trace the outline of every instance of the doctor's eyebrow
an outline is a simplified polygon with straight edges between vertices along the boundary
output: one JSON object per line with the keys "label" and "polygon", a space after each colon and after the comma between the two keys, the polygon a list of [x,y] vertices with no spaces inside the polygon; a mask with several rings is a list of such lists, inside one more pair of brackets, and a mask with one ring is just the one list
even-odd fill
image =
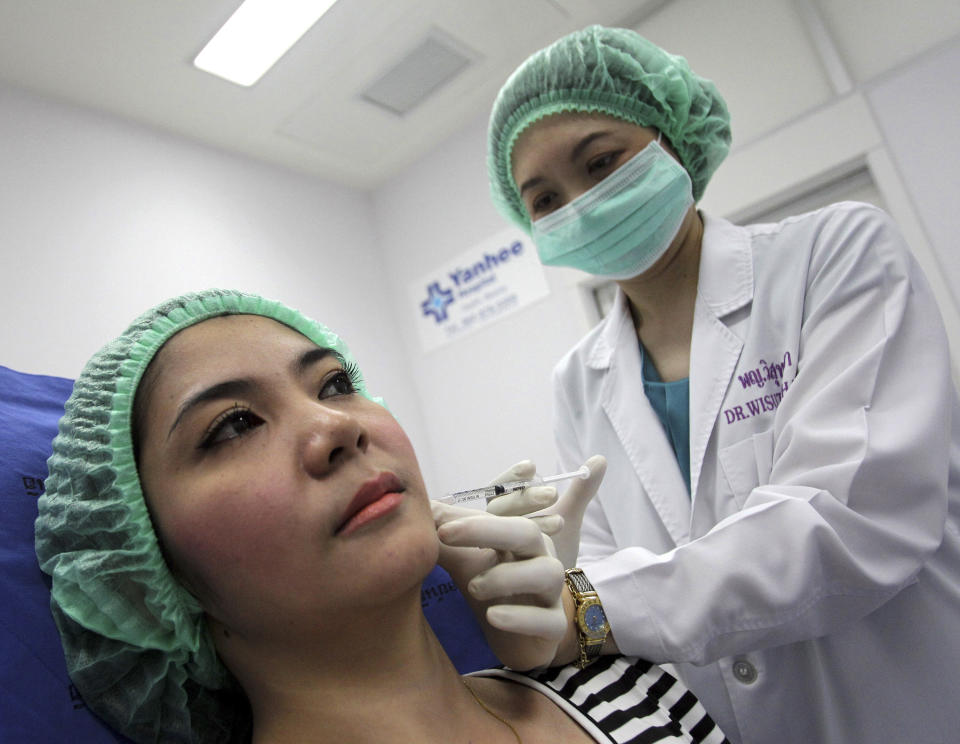
{"label": "doctor's eyebrow", "polygon": [[609,135],[611,132],[607,130],[601,130],[587,135],[578,142],[571,151],[570,158],[571,162],[577,160],[582,154],[586,147],[596,140]]}
{"label": "doctor's eyebrow", "polygon": [[[609,130],[601,130],[589,134],[580,139],[572,149],[569,158],[571,162],[576,161],[590,144],[596,140],[611,134]],[[540,176],[534,176],[519,186],[519,194],[522,195],[524,191],[541,183],[544,179]]]}
{"label": "doctor's eyebrow", "polygon": [[519,189],[519,193],[522,195],[524,191],[537,185],[542,182],[543,182],[543,178],[539,176],[536,176],[530,179],[529,179],[522,184]]}
{"label": "doctor's eyebrow", "polygon": [[[239,378],[221,382],[203,389],[192,395],[182,403],[178,410],[177,415],[167,435],[168,439],[189,411],[204,403],[214,400],[229,398],[238,398],[249,397],[257,387],[257,382],[247,378]],[[299,377],[308,371],[312,366],[329,357],[336,359],[341,366],[346,362],[341,354],[331,349],[322,347],[312,347],[294,359],[290,366],[290,370],[293,375]]]}

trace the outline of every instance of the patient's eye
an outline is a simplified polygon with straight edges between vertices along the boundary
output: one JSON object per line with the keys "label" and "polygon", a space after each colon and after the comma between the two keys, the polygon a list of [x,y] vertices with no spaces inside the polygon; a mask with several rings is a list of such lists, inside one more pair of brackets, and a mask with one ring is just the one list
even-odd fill
{"label": "patient's eye", "polygon": [[217,417],[208,429],[201,442],[200,447],[204,449],[209,449],[224,442],[243,436],[263,424],[264,420],[245,407],[237,404]]}
{"label": "patient's eye", "polygon": [[342,368],[338,369],[323,383],[318,398],[323,399],[341,395],[350,395],[356,393],[362,384],[362,377],[359,369],[356,364],[351,362],[345,364]]}

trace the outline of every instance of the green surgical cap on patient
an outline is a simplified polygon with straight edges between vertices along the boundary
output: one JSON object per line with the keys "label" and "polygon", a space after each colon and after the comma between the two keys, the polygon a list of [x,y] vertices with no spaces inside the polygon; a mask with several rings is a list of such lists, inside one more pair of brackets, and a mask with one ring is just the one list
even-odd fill
{"label": "green surgical cap on patient", "polygon": [[[344,343],[328,328],[277,302],[234,291],[210,290],[173,299],[141,315],[120,337],[105,346],[87,364],[74,385],[55,439],[35,528],[37,556],[42,569],[52,577],[51,607],[64,645],[68,671],[88,706],[117,730],[136,741],[221,742],[231,740],[249,725],[246,701],[216,655],[199,603],[175,580],[162,555],[143,495],[135,460],[132,420],[135,393],[148,365],[165,342],[180,331],[209,318],[245,313],[271,318],[299,332],[319,346],[337,351],[347,362],[354,362]],[[371,398],[361,381],[358,392]]]}
{"label": "green surgical cap on patient", "polygon": [[671,55],[632,30],[592,26],[562,38],[528,58],[507,80],[495,100],[488,127],[488,171],[494,204],[505,216],[529,232],[531,223],[512,175],[512,155],[517,139],[526,128],[545,117],[562,112],[603,113],[663,133],[691,177],[694,199],[699,201],[712,174],[728,152],[731,140],[730,119],[726,105],[713,83],[694,74],[683,57]]}

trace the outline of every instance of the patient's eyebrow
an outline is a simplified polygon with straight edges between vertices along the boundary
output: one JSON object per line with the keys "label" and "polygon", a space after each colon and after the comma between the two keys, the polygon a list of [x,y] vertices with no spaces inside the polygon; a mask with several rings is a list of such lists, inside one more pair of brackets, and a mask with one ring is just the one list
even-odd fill
{"label": "patient's eyebrow", "polygon": [[335,358],[341,365],[345,363],[342,355],[331,349],[322,347],[314,347],[301,354],[294,362],[291,366],[291,370],[297,377],[306,372],[309,367],[331,356]]}
{"label": "patient's eyebrow", "polygon": [[187,413],[194,408],[209,401],[227,398],[237,398],[248,397],[257,386],[252,380],[241,378],[218,383],[202,390],[192,395],[182,403],[178,410],[177,415],[167,435],[167,440]]}

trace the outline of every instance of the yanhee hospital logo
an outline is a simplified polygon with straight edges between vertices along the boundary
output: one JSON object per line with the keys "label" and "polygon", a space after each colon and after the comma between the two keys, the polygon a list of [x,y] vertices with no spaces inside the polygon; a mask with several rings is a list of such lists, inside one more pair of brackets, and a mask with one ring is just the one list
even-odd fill
{"label": "yanhee hospital logo", "polygon": [[[473,261],[468,267],[456,266],[447,272],[447,277],[452,282],[458,297],[462,298],[484,291],[496,280],[496,269],[523,254],[524,248],[522,241],[514,240],[510,245],[502,247],[498,250],[483,253],[479,259]],[[444,323],[448,318],[447,308],[455,301],[454,291],[441,287],[439,281],[433,281],[427,287],[428,296],[420,305],[423,316],[433,316],[436,323]]]}
{"label": "yanhee hospital logo", "polygon": [[455,301],[452,290],[441,288],[439,282],[433,282],[427,288],[428,296],[426,300],[421,303],[422,312],[424,316],[432,315],[437,323],[441,323],[447,320],[448,315],[447,310],[448,306]]}

